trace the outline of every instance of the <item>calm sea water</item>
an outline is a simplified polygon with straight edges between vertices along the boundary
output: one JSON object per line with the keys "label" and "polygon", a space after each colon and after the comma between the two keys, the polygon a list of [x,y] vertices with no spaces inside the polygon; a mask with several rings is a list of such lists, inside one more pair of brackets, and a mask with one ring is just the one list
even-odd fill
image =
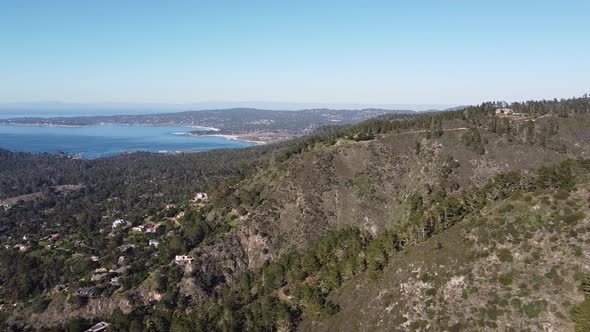
{"label": "calm sea water", "polygon": [[193,151],[202,151],[216,149],[239,148],[253,145],[252,143],[230,140],[220,137],[194,137],[178,135],[180,133],[195,130],[194,128],[178,127],[130,126],[98,126],[76,127],[12,126],[0,126],[0,148],[16,151],[40,153],[44,152],[53,153],[61,151],[71,154],[82,153],[85,158],[92,159],[111,156],[126,152],[137,151],[162,152]]}

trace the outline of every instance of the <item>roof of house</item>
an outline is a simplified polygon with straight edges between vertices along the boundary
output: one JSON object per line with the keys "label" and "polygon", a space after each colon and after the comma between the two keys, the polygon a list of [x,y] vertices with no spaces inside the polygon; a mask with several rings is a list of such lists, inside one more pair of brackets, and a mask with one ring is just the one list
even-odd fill
{"label": "roof of house", "polygon": [[85,331],[88,332],[97,332],[104,331],[110,324],[106,322],[102,321],[93,326],[87,330]]}

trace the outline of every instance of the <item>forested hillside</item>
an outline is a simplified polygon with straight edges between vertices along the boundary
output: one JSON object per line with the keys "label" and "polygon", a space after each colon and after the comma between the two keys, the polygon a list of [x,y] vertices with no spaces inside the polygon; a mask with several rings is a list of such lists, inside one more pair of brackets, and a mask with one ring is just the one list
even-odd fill
{"label": "forested hillside", "polygon": [[[1,249],[0,276],[1,319],[5,327],[15,330],[81,330],[98,321],[108,321],[112,331],[310,330],[353,329],[358,330],[565,330],[584,329],[590,317],[585,291],[590,281],[588,231],[590,149],[590,98],[516,103],[488,103],[460,110],[403,117],[384,115],[351,127],[323,127],[307,137],[279,145],[174,156],[135,154],[91,161],[55,156],[0,152],[0,197],[5,207],[0,210]],[[208,193],[206,198],[193,199],[198,192]],[[495,114],[497,109],[511,109],[508,113]]]}

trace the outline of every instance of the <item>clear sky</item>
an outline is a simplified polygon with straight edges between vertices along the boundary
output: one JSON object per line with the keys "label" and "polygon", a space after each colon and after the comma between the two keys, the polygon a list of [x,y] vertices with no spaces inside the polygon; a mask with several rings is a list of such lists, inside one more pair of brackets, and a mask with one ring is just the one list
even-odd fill
{"label": "clear sky", "polygon": [[576,96],[590,91],[590,1],[525,1],[393,1],[254,1],[126,1],[122,0],[80,1],[32,1],[0,0],[0,102],[36,101],[185,103],[208,101],[259,101],[349,103],[466,104],[489,100],[514,100]]}

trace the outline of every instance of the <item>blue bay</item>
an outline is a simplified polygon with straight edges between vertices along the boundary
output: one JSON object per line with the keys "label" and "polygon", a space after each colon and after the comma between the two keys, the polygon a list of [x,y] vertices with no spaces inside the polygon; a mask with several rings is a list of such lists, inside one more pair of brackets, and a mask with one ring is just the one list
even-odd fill
{"label": "blue bay", "polygon": [[104,125],[81,127],[63,127],[0,125],[0,148],[16,151],[39,153],[45,152],[54,153],[61,151],[70,154],[83,154],[85,158],[91,159],[111,156],[127,152],[138,151],[161,152],[202,151],[216,149],[238,148],[251,146],[252,143],[231,140],[221,137],[204,136],[200,137],[178,135],[180,133],[197,130],[195,128],[179,127],[129,126]]}

